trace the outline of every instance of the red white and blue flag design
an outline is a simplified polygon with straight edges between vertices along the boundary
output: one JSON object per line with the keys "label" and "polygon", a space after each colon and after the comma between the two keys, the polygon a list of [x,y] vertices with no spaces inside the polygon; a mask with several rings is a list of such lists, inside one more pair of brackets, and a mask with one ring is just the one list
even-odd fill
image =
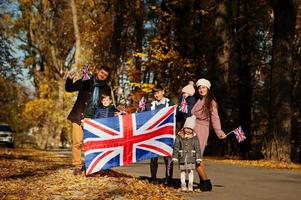
{"label": "red white and blue flag design", "polygon": [[181,98],[181,101],[179,111],[180,111],[184,113],[188,113],[188,104],[185,98],[184,97],[183,95]]}
{"label": "red white and blue flag design", "polygon": [[89,66],[87,65],[83,67],[83,80],[89,80],[90,79],[89,74]]}
{"label": "red white and blue flag design", "polygon": [[146,107],[146,101],[145,97],[142,97],[140,101],[139,102],[139,108],[141,112],[144,111],[145,111]]}
{"label": "red white and blue flag design", "polygon": [[129,164],[154,157],[163,156],[172,156],[173,147],[175,136],[175,106],[172,106],[161,109],[115,117],[95,119],[85,119],[83,127],[84,129],[84,143],[85,159],[86,175],[110,168]]}
{"label": "red white and blue flag design", "polygon": [[246,138],[245,134],[242,129],[240,125],[239,127],[235,129],[232,131],[235,135],[238,142],[239,143],[245,140]]}

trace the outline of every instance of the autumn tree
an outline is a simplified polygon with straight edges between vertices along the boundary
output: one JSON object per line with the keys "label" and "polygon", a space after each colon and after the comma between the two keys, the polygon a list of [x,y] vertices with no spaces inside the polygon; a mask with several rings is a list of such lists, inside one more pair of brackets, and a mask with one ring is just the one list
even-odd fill
{"label": "autumn tree", "polygon": [[[45,106],[40,107],[40,109],[45,108],[46,105],[51,104],[51,102],[56,102],[52,106],[52,111],[55,107],[54,115],[61,116],[55,112],[61,110],[63,106],[64,82],[63,78],[67,70],[64,64],[65,57],[67,56],[69,48],[73,46],[73,38],[69,37],[72,33],[72,21],[70,18],[70,8],[67,3],[67,1],[58,1],[60,2],[43,0],[39,1],[28,1],[24,0],[19,2],[20,15],[11,20],[10,29],[5,31],[8,33],[16,40],[20,41],[20,51],[23,51],[25,55],[23,62],[24,65],[32,76],[36,92],[36,96],[37,100],[41,99],[43,91],[41,91],[41,86],[46,85],[50,88],[46,98],[42,98]],[[36,118],[35,122],[41,124],[39,133],[44,137],[45,135],[54,138],[60,131],[60,129],[63,125],[64,117],[56,117],[55,121],[49,116],[45,118]],[[39,111],[34,107],[29,107],[34,109],[30,112],[26,104],[24,113]],[[28,125],[32,124],[31,118],[27,118]],[[39,147],[46,147],[44,144]],[[22,116],[30,116],[25,114]],[[43,112],[47,113],[45,109]]]}
{"label": "autumn tree", "polygon": [[[293,67],[293,78],[292,76],[293,81],[292,96],[293,100],[292,105],[292,110],[293,114],[292,121],[292,157],[292,161],[297,162],[301,162],[301,126],[300,128],[301,122],[301,62],[300,64],[301,56],[301,36],[300,27],[296,32],[294,42],[293,58],[294,62]],[[301,9],[299,7],[299,13]]]}

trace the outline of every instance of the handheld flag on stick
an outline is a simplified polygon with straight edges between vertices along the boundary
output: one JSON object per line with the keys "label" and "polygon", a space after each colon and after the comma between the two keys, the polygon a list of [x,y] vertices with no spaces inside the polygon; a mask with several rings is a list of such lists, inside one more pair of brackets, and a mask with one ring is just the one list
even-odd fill
{"label": "handheld flag on stick", "polygon": [[89,66],[87,65],[83,67],[83,80],[89,80],[90,79],[89,74]]}
{"label": "handheld flag on stick", "polygon": [[245,134],[242,129],[240,125],[239,127],[235,129],[227,134],[225,135],[227,136],[232,133],[234,133],[236,138],[238,142],[239,143],[245,140],[246,138]]}
{"label": "handheld flag on stick", "polygon": [[181,102],[179,110],[180,111],[184,113],[188,113],[188,104],[185,98],[182,96]]}
{"label": "handheld flag on stick", "polygon": [[146,107],[146,102],[145,97],[142,97],[140,101],[139,102],[139,108],[141,112],[144,111],[145,111]]}

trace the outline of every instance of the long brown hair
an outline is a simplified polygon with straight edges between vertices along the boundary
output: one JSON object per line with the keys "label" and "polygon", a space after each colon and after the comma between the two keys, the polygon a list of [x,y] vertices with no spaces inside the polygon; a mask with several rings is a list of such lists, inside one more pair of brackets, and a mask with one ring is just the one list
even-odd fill
{"label": "long brown hair", "polygon": [[208,92],[206,96],[204,97],[200,96],[200,99],[205,98],[204,101],[204,105],[202,111],[202,112],[204,115],[205,116],[209,119],[210,119],[210,114],[212,110],[212,101],[214,100],[216,103],[216,99],[215,97],[210,89],[208,89]]}

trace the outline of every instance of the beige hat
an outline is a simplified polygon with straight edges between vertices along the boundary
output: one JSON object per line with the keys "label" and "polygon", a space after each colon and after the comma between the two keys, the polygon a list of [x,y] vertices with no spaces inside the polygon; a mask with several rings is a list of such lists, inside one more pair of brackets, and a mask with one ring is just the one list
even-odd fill
{"label": "beige hat", "polygon": [[193,96],[195,92],[194,85],[195,84],[191,81],[190,80],[189,84],[184,87],[183,86],[182,93],[187,93],[190,95],[188,96]]}
{"label": "beige hat", "polygon": [[209,90],[211,86],[210,80],[209,82],[207,79],[202,79],[204,78],[200,79],[196,82],[196,85],[197,87],[202,86],[206,86]]}
{"label": "beige hat", "polygon": [[191,116],[186,118],[186,120],[184,124],[183,128],[191,128],[193,130],[195,128],[196,120],[196,116],[194,115]]}

